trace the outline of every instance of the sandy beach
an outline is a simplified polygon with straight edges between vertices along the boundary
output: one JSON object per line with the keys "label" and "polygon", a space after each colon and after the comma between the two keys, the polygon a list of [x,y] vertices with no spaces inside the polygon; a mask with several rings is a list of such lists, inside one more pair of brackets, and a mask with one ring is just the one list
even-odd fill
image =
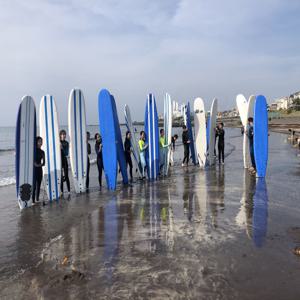
{"label": "sandy beach", "polygon": [[[0,223],[1,230],[0,235],[0,299],[201,299],[299,299],[300,258],[293,253],[293,249],[300,245],[300,231],[299,218],[300,208],[298,191],[300,168],[297,151],[288,144],[285,135],[274,133],[270,134],[270,158],[267,178],[262,181],[251,176],[242,168],[242,139],[238,129],[228,129],[225,166],[216,166],[203,171],[194,165],[183,169],[178,162],[172,169],[171,176],[156,182],[139,182],[124,188],[120,183],[116,192],[109,192],[104,188],[101,192],[97,190],[95,166],[92,170],[92,189],[89,194],[77,196],[72,194],[70,198],[46,206],[38,205],[20,212],[16,204],[14,185],[0,189],[2,204]],[[177,156],[181,155],[179,146]]]}

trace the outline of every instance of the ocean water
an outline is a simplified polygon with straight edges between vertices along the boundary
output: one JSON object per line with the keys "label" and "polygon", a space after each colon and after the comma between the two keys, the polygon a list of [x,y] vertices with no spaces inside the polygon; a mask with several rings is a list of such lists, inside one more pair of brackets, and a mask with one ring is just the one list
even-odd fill
{"label": "ocean water", "polygon": [[[15,184],[15,127],[0,127],[0,187],[6,186],[8,185]],[[94,140],[94,136],[99,130],[98,125],[88,125],[87,128],[91,135],[91,141],[90,141],[92,149],[91,162],[95,161]],[[121,132],[124,139],[126,132],[126,126],[121,126]],[[174,133],[179,133],[181,129],[179,128],[174,128]],[[136,131],[138,132],[144,128],[141,126],[137,126]],[[65,129],[67,132],[67,126],[61,126],[61,129]]]}

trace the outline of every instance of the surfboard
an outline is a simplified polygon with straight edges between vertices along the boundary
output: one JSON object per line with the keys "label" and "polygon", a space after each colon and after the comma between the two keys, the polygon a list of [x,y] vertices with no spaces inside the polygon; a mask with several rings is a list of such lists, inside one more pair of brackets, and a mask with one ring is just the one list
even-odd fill
{"label": "surfboard", "polygon": [[35,104],[33,98],[29,96],[24,96],[19,106],[16,125],[15,146],[16,151],[15,162],[16,188],[17,200],[21,210],[32,205],[32,194],[34,182],[34,165],[36,142],[36,113]]}
{"label": "surfboard", "polygon": [[146,161],[148,177],[150,180],[157,179],[159,172],[159,135],[158,118],[156,104],[154,95],[149,94],[147,98],[146,104],[145,115],[145,124],[146,142],[148,146],[146,150]]}
{"label": "surfboard", "polygon": [[260,177],[265,177],[267,168],[268,158],[268,118],[267,105],[266,98],[260,94],[256,99],[254,107],[254,153],[256,166],[257,176]]}
{"label": "surfboard", "polygon": [[243,96],[245,95],[240,94],[238,96],[237,94],[236,101],[237,107],[240,117],[242,125],[245,128],[247,125],[247,112],[248,104],[247,99]]}
{"label": "surfboard", "polygon": [[247,133],[248,125],[248,119],[249,117],[253,117],[253,111],[255,100],[255,96],[251,95],[253,96],[250,96],[248,101],[247,104],[246,124],[244,127],[243,144],[243,153],[244,167],[246,168],[250,168],[251,166],[251,162],[249,144],[249,139],[246,133]]}
{"label": "surfboard", "polygon": [[40,123],[40,135],[43,139],[43,144],[42,148],[45,153],[45,166],[43,167],[44,181],[46,188],[47,195],[50,202],[54,200],[58,200],[60,196],[61,170],[61,153],[59,133],[59,126],[56,105],[54,98],[50,94],[42,97],[40,104],[39,125]]}
{"label": "surfboard", "polygon": [[137,141],[135,129],[133,125],[131,116],[130,109],[128,105],[125,105],[124,111],[126,126],[129,132],[130,130],[131,134],[131,142],[132,152],[139,172],[139,176],[142,177],[142,170],[139,152],[138,141]]}
{"label": "surfboard", "polygon": [[205,113],[204,102],[201,98],[196,98],[194,101],[194,116],[195,138],[195,142],[198,161],[201,168],[204,168],[206,163],[207,144],[206,127]]}
{"label": "surfboard", "polygon": [[[170,95],[167,93],[165,94],[164,103],[164,123],[165,143],[166,145],[170,145],[172,141],[172,103]],[[166,151],[164,166],[164,175],[168,176],[169,171],[169,167],[171,152],[171,146],[168,147],[163,149]]]}
{"label": "surfboard", "polygon": [[190,143],[190,148],[192,161],[195,166],[197,164],[195,148],[194,139],[193,131],[192,127],[191,118],[190,104],[188,101],[186,108],[186,122],[189,135]]}
{"label": "surfboard", "polygon": [[210,166],[214,164],[215,162],[214,152],[215,146],[215,138],[216,120],[217,112],[218,100],[215,98],[212,103],[210,113],[210,120],[209,129],[210,133],[209,134],[209,141],[208,156],[209,164]]}
{"label": "surfboard", "polygon": [[115,127],[114,114],[111,98],[109,91],[103,88],[99,93],[98,98],[98,106],[99,124],[100,132],[102,136],[102,140],[103,150],[102,148],[104,170],[108,189],[111,190],[115,190],[117,181],[117,140]]}
{"label": "surfboard", "polygon": [[125,156],[123,143],[122,138],[120,127],[117,110],[116,103],[114,98],[111,94],[111,102],[113,110],[113,116],[115,124],[116,140],[117,153],[117,157],[124,184],[128,184],[127,164]]}
{"label": "surfboard", "polygon": [[70,93],[69,99],[68,114],[68,122],[70,142],[70,159],[71,167],[73,178],[74,185],[76,193],[82,193],[86,191],[87,162],[87,148],[86,125],[86,118],[85,103],[83,94],[80,89],[73,89]]}
{"label": "surfboard", "polygon": [[187,107],[186,104],[183,108],[183,125],[187,126],[187,120],[186,115],[187,117],[186,111]]}

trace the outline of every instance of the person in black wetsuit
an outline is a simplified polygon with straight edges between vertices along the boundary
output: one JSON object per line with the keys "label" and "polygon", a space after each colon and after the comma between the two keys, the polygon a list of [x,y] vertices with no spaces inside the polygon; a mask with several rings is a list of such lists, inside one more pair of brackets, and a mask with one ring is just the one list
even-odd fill
{"label": "person in black wetsuit", "polygon": [[219,123],[216,129],[216,135],[218,138],[218,154],[219,164],[224,164],[224,159],[225,141],[225,134],[224,125],[223,123]]}
{"label": "person in black wetsuit", "polygon": [[63,183],[66,182],[68,191],[68,194],[70,194],[70,182],[68,174],[69,167],[68,166],[68,158],[67,158],[69,154],[69,144],[66,140],[66,132],[65,130],[61,130],[60,133],[61,153],[62,172],[61,181],[61,192],[63,195]]}
{"label": "person in black wetsuit", "polygon": [[124,149],[126,161],[126,163],[129,167],[130,179],[132,183],[133,180],[133,173],[132,175],[133,165],[131,155],[132,150],[131,149],[131,135],[130,131],[127,131],[124,143]]}
{"label": "person in black wetsuit", "polygon": [[89,187],[89,181],[90,165],[90,158],[91,150],[91,146],[89,142],[90,138],[90,132],[87,132],[86,134],[87,142],[86,140],[87,146],[87,167],[86,184],[86,188],[88,191]]}
{"label": "person in black wetsuit", "polygon": [[171,142],[171,149],[170,162],[170,166],[173,166],[174,164],[174,154],[176,145],[175,145],[178,138],[178,136],[176,133],[173,137],[172,135]]}
{"label": "person in black wetsuit", "polygon": [[98,176],[98,178],[100,189],[102,188],[102,177],[103,163],[102,146],[102,139],[100,134],[98,133],[96,133],[95,136],[95,141],[96,139],[95,146],[95,150],[97,157]]}
{"label": "person in black wetsuit", "polygon": [[42,168],[45,164],[45,154],[41,147],[43,143],[43,139],[40,136],[36,137],[36,148],[34,165],[35,169],[35,181],[33,187],[32,200],[34,204],[36,202],[34,201],[39,201],[40,189],[43,177],[43,170]]}
{"label": "person in black wetsuit", "polygon": [[184,160],[183,158],[182,166],[188,166],[189,158],[189,149],[190,145],[189,134],[187,127],[184,125],[183,124],[182,143],[183,141],[184,151]]}
{"label": "person in black wetsuit", "polygon": [[253,167],[249,168],[249,171],[254,174],[256,173],[256,168],[254,152],[253,137],[254,137],[253,122],[253,118],[251,117],[249,118],[248,119],[248,126],[246,134],[247,134],[249,141],[249,149],[252,166]]}

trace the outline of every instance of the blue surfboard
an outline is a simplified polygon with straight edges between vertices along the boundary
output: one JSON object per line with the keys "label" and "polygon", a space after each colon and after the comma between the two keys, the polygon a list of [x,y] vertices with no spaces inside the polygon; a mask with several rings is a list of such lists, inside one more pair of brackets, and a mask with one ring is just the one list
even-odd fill
{"label": "blue surfboard", "polygon": [[254,204],[253,215],[253,240],[256,247],[262,247],[267,233],[268,206],[268,195],[267,190],[266,183],[264,178],[258,178],[256,189],[253,199]]}
{"label": "blue surfboard", "polygon": [[146,160],[148,177],[150,180],[157,179],[159,172],[159,136],[158,117],[156,105],[155,98],[152,94],[149,94],[147,98],[146,104],[145,115],[145,123],[146,143],[148,144],[148,148],[146,150]]}
{"label": "blue surfboard", "polygon": [[128,183],[127,164],[126,161],[123,144],[119,121],[117,111],[115,100],[113,96],[111,94],[111,100],[113,109],[115,125],[116,138],[117,144],[117,157],[123,180],[124,185],[125,184],[129,184]]}
{"label": "blue surfboard", "polygon": [[209,145],[209,141],[210,135],[209,137],[210,131],[210,116],[208,116],[206,124],[206,129],[207,143],[207,151],[208,149]]}
{"label": "blue surfboard", "polygon": [[114,109],[111,96],[108,90],[104,89],[100,91],[98,98],[98,105],[99,125],[102,138],[103,150],[102,148],[104,170],[108,189],[112,190],[116,190],[117,176],[117,140],[115,126]]}
{"label": "blue surfboard", "polygon": [[255,105],[254,110],[254,152],[257,174],[258,177],[265,177],[267,168],[268,158],[268,117],[266,97],[260,95],[256,97]]}
{"label": "blue surfboard", "polygon": [[187,126],[189,135],[190,143],[190,148],[192,160],[192,161],[195,166],[197,162],[196,159],[196,155],[195,150],[194,139],[192,126],[191,119],[190,105],[189,101],[187,105],[186,114]]}

